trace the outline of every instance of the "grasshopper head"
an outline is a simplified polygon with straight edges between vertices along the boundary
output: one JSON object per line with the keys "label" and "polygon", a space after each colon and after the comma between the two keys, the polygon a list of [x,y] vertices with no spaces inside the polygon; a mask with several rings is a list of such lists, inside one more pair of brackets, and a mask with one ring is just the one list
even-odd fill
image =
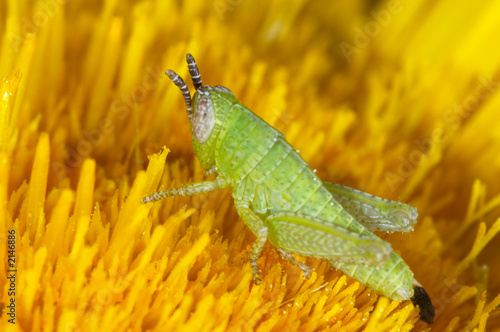
{"label": "grasshopper head", "polygon": [[187,86],[181,77],[172,70],[167,70],[166,74],[179,88],[183,94],[185,103],[187,107],[187,113],[191,126],[193,146],[196,154],[202,165],[205,169],[209,169],[215,166],[215,144],[225,117],[227,113],[235,103],[239,102],[231,91],[225,87],[219,86],[211,87],[207,85],[203,85],[200,76],[196,63],[193,57],[188,53],[186,57],[191,78],[194,86],[196,90],[192,98]]}

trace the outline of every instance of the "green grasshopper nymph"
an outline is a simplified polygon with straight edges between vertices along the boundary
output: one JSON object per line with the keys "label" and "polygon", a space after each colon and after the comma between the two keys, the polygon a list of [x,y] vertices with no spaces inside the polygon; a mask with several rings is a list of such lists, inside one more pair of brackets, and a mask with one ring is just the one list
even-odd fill
{"label": "green grasshopper nymph", "polygon": [[172,189],[155,193],[142,199],[143,204],[178,195],[193,195],[231,187],[236,209],[240,217],[257,237],[249,256],[255,283],[261,283],[257,260],[267,239],[287,259],[304,271],[304,277],[310,277],[310,269],[294,259],[291,254],[295,254],[325,259],[333,266],[375,291],[391,299],[410,300],[419,307],[422,320],[431,324],[435,315],[432,303],[427,293],[414,278],[411,270],[399,255],[393,251],[390,244],[369,231],[412,231],[418,215],[415,208],[405,204],[380,198],[348,187],[321,181],[279,131],[272,127],[246,107],[225,87],[203,85],[194,57],[187,53],[188,70],[196,90],[192,98],[187,86],[181,77],[169,69],[165,73],[181,91],[184,97],[191,128],[193,146],[197,157],[207,172],[218,174],[215,180],[188,184]]}

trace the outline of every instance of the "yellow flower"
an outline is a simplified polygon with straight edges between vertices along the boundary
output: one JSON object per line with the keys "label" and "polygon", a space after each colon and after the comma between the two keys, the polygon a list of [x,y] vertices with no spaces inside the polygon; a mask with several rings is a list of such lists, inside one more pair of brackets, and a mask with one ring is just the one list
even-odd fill
{"label": "yellow flower", "polygon": [[[0,5],[0,240],[0,253],[4,263],[0,269],[1,331],[116,331],[145,330],[168,331],[276,331],[293,330],[386,331],[431,329],[438,331],[486,331],[500,328],[500,250],[500,154],[500,93],[499,2],[491,1],[334,1],[246,1],[240,0],[166,1],[4,0]],[[413,233],[382,235],[403,257],[433,300],[437,316],[432,326],[419,322],[419,311],[411,302],[386,299],[318,259],[299,258],[316,271],[305,281],[300,270],[281,259],[273,247],[267,244],[258,263],[264,275],[263,285],[254,286],[247,256],[254,238],[233,209],[230,189],[192,197],[174,197],[155,204],[140,204],[140,198],[154,191],[204,179],[203,170],[193,156],[189,127],[180,91],[162,74],[168,67],[186,78],[185,53],[190,52],[196,57],[205,84],[228,86],[243,103],[284,134],[321,178],[417,206],[420,217]]]}

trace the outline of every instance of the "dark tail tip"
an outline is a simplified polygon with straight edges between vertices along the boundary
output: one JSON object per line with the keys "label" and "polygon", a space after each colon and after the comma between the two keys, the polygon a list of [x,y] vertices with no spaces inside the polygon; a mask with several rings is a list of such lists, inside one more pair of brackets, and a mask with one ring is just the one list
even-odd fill
{"label": "dark tail tip", "polygon": [[422,287],[418,286],[414,286],[414,295],[411,299],[414,305],[419,307],[420,311],[420,319],[426,323],[430,324],[434,321],[435,315],[435,311],[432,303],[430,298],[426,292]]}

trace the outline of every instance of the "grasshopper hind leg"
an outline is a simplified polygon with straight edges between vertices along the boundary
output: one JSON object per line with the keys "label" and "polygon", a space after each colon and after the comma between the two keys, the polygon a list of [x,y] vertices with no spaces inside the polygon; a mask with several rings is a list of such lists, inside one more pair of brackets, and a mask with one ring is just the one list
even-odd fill
{"label": "grasshopper hind leg", "polygon": [[332,195],[335,200],[352,216],[360,223],[368,229],[377,231],[400,232],[408,232],[413,230],[413,227],[417,220],[418,214],[416,208],[406,204],[381,198],[349,187],[327,182],[323,182],[324,186]]}

